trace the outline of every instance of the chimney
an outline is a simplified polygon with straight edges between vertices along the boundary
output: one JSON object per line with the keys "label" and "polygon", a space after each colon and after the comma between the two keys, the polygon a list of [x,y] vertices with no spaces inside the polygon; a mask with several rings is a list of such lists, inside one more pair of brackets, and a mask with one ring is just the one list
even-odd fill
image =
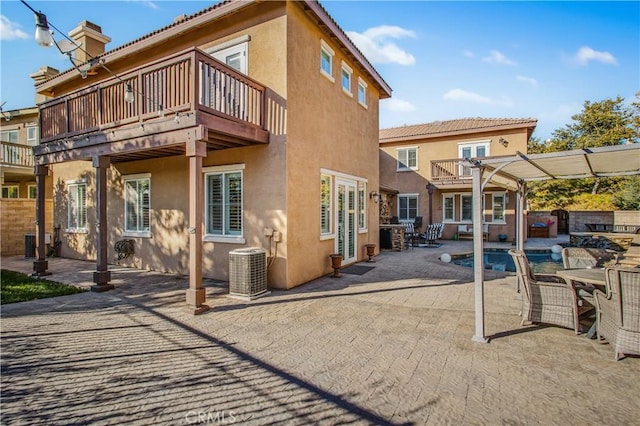
{"label": "chimney", "polygon": [[100,26],[86,20],[83,21],[75,28],[68,33],[69,37],[82,47],[82,49],[75,49],[75,59],[78,64],[86,62],[92,58],[100,55],[105,52],[105,45],[112,40],[111,38],[103,34]]}
{"label": "chimney", "polygon": [[[36,86],[42,83],[60,73],[57,69],[47,66],[43,66],[36,72],[29,75],[34,81],[34,85]],[[51,98],[51,97],[36,91],[35,96],[35,103],[38,104],[43,102]]]}

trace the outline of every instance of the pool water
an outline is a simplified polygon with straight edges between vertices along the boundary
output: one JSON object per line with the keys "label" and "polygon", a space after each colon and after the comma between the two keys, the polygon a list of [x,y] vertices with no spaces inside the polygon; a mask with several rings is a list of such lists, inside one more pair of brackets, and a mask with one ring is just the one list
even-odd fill
{"label": "pool water", "polygon": [[[561,255],[558,253],[553,253],[548,250],[538,250],[534,251],[526,251],[526,255],[529,261],[531,267],[535,273],[554,273],[563,268]],[[511,256],[507,251],[501,250],[485,250],[483,257],[485,268],[490,270],[515,272],[515,265]],[[453,264],[469,267],[473,267],[473,254],[452,259]]]}

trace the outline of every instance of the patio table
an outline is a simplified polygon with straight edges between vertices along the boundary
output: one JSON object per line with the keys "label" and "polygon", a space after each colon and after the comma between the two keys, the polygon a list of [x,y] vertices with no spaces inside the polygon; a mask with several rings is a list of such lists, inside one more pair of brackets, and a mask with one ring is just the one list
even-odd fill
{"label": "patio table", "polygon": [[[606,286],[605,272],[603,268],[580,268],[576,269],[557,270],[556,274],[568,281],[576,281],[593,285],[604,291],[604,287]],[[594,322],[588,331],[586,336],[590,339],[596,334],[596,320]]]}

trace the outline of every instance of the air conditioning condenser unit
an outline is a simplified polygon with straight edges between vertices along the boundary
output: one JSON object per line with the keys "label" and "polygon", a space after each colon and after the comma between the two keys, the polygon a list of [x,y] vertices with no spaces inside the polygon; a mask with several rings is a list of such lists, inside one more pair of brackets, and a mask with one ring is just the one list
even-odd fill
{"label": "air conditioning condenser unit", "polygon": [[251,300],[259,297],[268,294],[267,282],[266,251],[261,248],[244,248],[232,250],[229,254],[229,296],[236,297],[245,300]]}

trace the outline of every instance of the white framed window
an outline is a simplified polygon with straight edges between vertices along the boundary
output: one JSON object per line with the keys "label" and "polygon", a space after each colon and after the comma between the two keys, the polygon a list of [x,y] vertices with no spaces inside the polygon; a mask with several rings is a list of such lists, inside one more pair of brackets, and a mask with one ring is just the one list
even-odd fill
{"label": "white framed window", "polygon": [[418,213],[418,194],[401,194],[397,196],[398,204],[398,217],[399,221],[414,221]]}
{"label": "white framed window", "polygon": [[455,222],[455,195],[443,195],[443,222]]}
{"label": "white framed window", "polygon": [[67,232],[87,232],[87,204],[86,195],[87,185],[85,181],[71,181],[67,183],[67,189],[68,193],[67,197],[68,215],[68,221]]}
{"label": "white framed window", "polygon": [[36,199],[37,197],[37,186],[35,185],[28,185],[28,198],[31,199]]}
{"label": "white framed window", "polygon": [[124,235],[129,236],[150,237],[150,199],[151,193],[150,178],[151,174],[141,174],[139,175],[123,176],[124,184],[125,230]]}
{"label": "white framed window", "polygon": [[27,141],[28,145],[32,146],[36,146],[38,143],[38,127],[36,126],[28,126],[27,129]]}
{"label": "white framed window", "polygon": [[2,198],[8,198],[12,199],[15,198],[19,198],[19,186],[17,185],[5,185],[3,186],[2,187]]}
{"label": "white framed window", "polygon": [[362,106],[366,108],[367,108],[367,88],[368,86],[359,76],[358,81],[358,103]]}
{"label": "white framed window", "polygon": [[418,147],[411,147],[409,148],[401,148],[397,149],[397,171],[401,171],[418,170]]}
{"label": "white framed window", "polygon": [[324,40],[321,40],[320,68],[322,74],[326,77],[331,81],[334,82],[334,78],[332,74],[333,64],[333,57],[335,56],[335,52],[331,48]]}
{"label": "white framed window", "polygon": [[243,229],[243,176],[244,164],[236,164],[238,165],[218,166],[203,168],[205,181],[205,241],[212,241],[244,244]]}
{"label": "white framed window", "polygon": [[212,47],[205,50],[209,55],[242,73],[246,75],[248,70],[248,46],[249,36],[243,36]]}
{"label": "white framed window", "polygon": [[471,222],[472,220],[473,203],[472,202],[472,195],[468,194],[460,194],[460,215],[461,221],[466,222]]}
{"label": "white framed window", "polygon": [[366,183],[359,180],[358,185],[358,227],[360,232],[363,232],[367,230],[366,211]]}
{"label": "white framed window", "polygon": [[2,142],[18,143],[18,130],[6,130],[0,132],[0,138]]}
{"label": "white framed window", "polygon": [[332,235],[332,201],[333,197],[332,186],[332,180],[331,176],[322,174],[321,176],[320,189],[320,206],[321,228],[320,230],[321,236],[328,236]]}
{"label": "white framed window", "polygon": [[353,98],[353,94],[351,88],[352,75],[353,71],[343,60],[341,70],[341,85],[344,93]]}
{"label": "white framed window", "polygon": [[[478,158],[485,157],[489,156],[489,149],[490,141],[481,141],[483,142],[465,143],[461,143],[458,145],[459,153],[459,158],[463,159],[468,158]],[[460,176],[471,176],[471,168],[460,164]]]}
{"label": "white framed window", "polygon": [[506,195],[503,191],[502,193],[492,193],[492,222],[498,222],[505,223],[505,215]]}

